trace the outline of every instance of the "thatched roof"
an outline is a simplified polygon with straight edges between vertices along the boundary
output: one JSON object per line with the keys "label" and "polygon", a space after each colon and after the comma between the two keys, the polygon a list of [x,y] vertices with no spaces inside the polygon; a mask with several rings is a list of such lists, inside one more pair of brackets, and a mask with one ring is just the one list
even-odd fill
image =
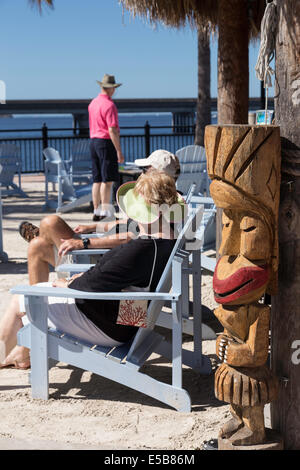
{"label": "thatched roof", "polygon": [[[143,17],[149,22],[154,24],[161,23],[167,26],[174,27],[181,27],[189,24],[193,27],[209,25],[212,30],[218,26],[218,10],[219,0],[118,0],[122,5],[135,16],[139,16]],[[256,37],[260,29],[260,25],[266,4],[264,0],[240,0],[248,2],[248,12],[250,36]]]}
{"label": "thatched roof", "polygon": [[41,12],[42,7],[44,4],[50,7],[53,7],[53,0],[29,0],[29,4],[30,3],[33,5],[39,6],[38,7]]}
{"label": "thatched roof", "polygon": [[134,16],[138,15],[144,17],[151,23],[156,23],[161,22],[168,26],[180,27],[185,25],[188,22],[193,25],[199,23],[201,24],[209,22],[213,24],[217,24],[217,6],[218,0],[136,0],[120,0],[124,7],[131,12]]}

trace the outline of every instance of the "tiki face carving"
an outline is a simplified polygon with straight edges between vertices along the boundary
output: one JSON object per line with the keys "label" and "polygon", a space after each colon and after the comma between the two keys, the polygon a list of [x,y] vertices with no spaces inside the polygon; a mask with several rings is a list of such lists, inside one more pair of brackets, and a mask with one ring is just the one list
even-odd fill
{"label": "tiki face carving", "polygon": [[231,419],[220,429],[218,445],[220,449],[227,449],[231,446],[250,446],[266,442],[263,406],[276,398],[278,391],[278,381],[265,364],[268,356],[269,336],[270,307],[258,301],[265,292],[272,294],[276,292],[276,277],[278,266],[277,218],[279,198],[280,170],[280,141],[279,128],[268,126],[227,125],[229,126],[206,126],[205,143],[207,158],[208,172],[211,179],[210,192],[216,206],[222,209],[222,240],[219,250],[220,257],[214,273],[213,284],[215,299],[220,305],[214,312],[225,331],[216,339],[216,353],[222,363],[215,373],[215,393],[217,398],[230,403]]}
{"label": "tiki face carving", "polygon": [[270,239],[268,229],[262,220],[256,214],[248,214],[242,211],[228,210],[224,210],[222,216],[222,222],[223,226],[222,235],[222,241],[219,252],[222,256],[236,256],[241,255],[250,260],[257,261],[264,261],[270,259]]}
{"label": "tiki face carving", "polygon": [[243,211],[231,209],[224,209],[223,214],[223,219],[222,242],[219,251],[221,257],[217,265],[214,275],[213,284],[215,299],[218,303],[232,305],[249,303],[259,299],[266,289],[270,276],[270,269],[271,245],[270,235],[267,227],[260,217],[254,214]]}
{"label": "tiki face carving", "polygon": [[[264,291],[263,286],[268,294],[275,294],[277,286],[278,254],[277,223],[279,200],[280,174],[280,135],[278,127],[268,126],[228,125],[224,126],[212,125],[205,128],[205,144],[208,174],[211,179],[210,192],[216,206],[222,209],[224,214],[223,223],[222,243],[219,251],[222,257],[218,265],[215,276],[217,283],[232,275],[239,277],[238,270],[242,268],[248,268],[241,272],[244,282],[250,281],[246,275],[258,277],[258,285],[249,283],[248,287],[243,290],[237,288],[243,284],[237,281],[236,277],[228,279],[229,287],[224,284],[219,292],[216,284],[216,292],[221,295],[229,291],[231,286],[236,292],[233,300],[226,296],[215,300],[225,303],[233,302],[242,304],[257,300]],[[256,268],[251,272],[252,266]],[[249,291],[253,293],[252,298]]]}

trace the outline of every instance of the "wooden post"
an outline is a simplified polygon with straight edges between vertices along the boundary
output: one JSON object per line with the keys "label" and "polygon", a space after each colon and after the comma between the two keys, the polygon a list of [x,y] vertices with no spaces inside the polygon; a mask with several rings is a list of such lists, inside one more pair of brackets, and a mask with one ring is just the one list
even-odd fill
{"label": "wooden post", "polygon": [[[219,32],[218,47],[218,102],[217,107],[219,124],[248,124],[249,67],[248,62],[248,31],[249,27],[248,23],[247,2],[242,2],[239,0],[219,0],[218,13],[218,28]],[[216,251],[218,260],[218,251],[221,239],[221,228],[222,210],[217,207],[216,228]]]}
{"label": "wooden post", "polygon": [[279,247],[280,251],[279,266],[279,294],[272,299],[272,320],[271,330],[272,352],[272,366],[277,376],[281,378],[281,385],[278,400],[273,403],[271,407],[272,425],[282,433],[286,449],[300,450],[300,287],[300,131],[300,0],[277,0],[277,8],[278,22],[276,44],[275,114],[276,124],[280,126],[282,157],[282,173],[281,196],[279,212]]}
{"label": "wooden post", "polygon": [[211,123],[211,116],[210,79],[210,36],[208,27],[199,27],[198,30],[198,94],[197,101],[196,124],[195,137],[194,144],[204,146],[204,136],[205,126]]}
{"label": "wooden post", "polygon": [[249,27],[247,9],[247,2],[238,0],[219,0],[218,15],[218,28],[219,32],[218,49],[218,124],[248,124],[248,98],[249,78],[248,55],[248,31]]}

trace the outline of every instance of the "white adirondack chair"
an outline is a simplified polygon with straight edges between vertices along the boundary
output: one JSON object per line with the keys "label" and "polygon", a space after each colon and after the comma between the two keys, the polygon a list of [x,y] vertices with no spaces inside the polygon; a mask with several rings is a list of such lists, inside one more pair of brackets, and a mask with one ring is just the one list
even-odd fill
{"label": "white adirondack chair", "polygon": [[80,139],[74,143],[71,150],[71,154],[69,162],[70,172],[70,179],[72,184],[77,183],[91,183],[92,179],[92,161],[90,153],[90,144],[89,139]]}
{"label": "white adirondack chair", "polygon": [[209,180],[207,172],[205,151],[204,147],[197,145],[190,145],[177,150],[176,153],[180,163],[180,173],[176,185],[178,190],[185,194],[187,193],[188,189],[192,183],[196,183],[195,194],[209,195]]}
{"label": "white adirondack chair", "polygon": [[[84,204],[89,203],[92,199],[92,184],[83,185],[76,189],[72,183],[70,175],[67,170],[65,164],[58,151],[53,148],[49,147],[43,150],[45,158],[45,209],[50,208],[56,209],[56,212],[67,212]],[[49,183],[58,183],[58,193],[57,200],[53,200],[49,198],[49,191],[48,187]]]}
{"label": "white adirondack chair", "polygon": [[[32,397],[37,398],[48,399],[49,389],[48,375],[49,357],[92,372],[139,391],[183,412],[189,412],[191,408],[191,400],[189,394],[182,386],[182,364],[186,364],[200,373],[207,374],[211,373],[211,364],[209,358],[202,354],[201,317],[200,300],[195,302],[194,323],[195,346],[193,351],[184,350],[182,346],[182,318],[188,297],[188,278],[191,273],[195,278],[195,286],[200,277],[196,262],[189,264],[190,251],[183,251],[190,236],[197,214],[196,210],[189,218],[177,240],[157,287],[155,293],[138,292],[92,293],[66,289],[53,288],[38,286],[18,286],[12,289],[12,293],[25,295],[26,310],[30,323],[21,329],[18,334],[18,344],[31,348],[31,377]],[[94,299],[145,299],[151,301],[147,313],[147,327],[138,329],[133,341],[115,348],[101,347],[86,343],[56,330],[47,329],[47,307],[44,298],[48,296]],[[162,382],[145,373],[140,372],[141,367],[153,352],[157,352],[172,360],[172,384]],[[172,344],[165,341],[154,329],[165,301],[171,301],[172,309]],[[195,249],[192,253],[193,258],[199,256],[199,250]]]}
{"label": "white adirondack chair", "polygon": [[[206,251],[211,249],[215,249],[216,239],[216,210],[214,202],[210,196],[209,188],[210,180],[207,171],[206,157],[204,147],[197,145],[189,145],[176,151],[176,154],[180,162],[181,173],[177,181],[177,189],[186,192],[187,188],[191,183],[195,183],[196,187],[193,195],[191,199],[191,202],[194,207],[199,204],[204,204],[205,209],[200,230],[203,232],[200,237],[203,241],[202,246],[202,251]],[[208,270],[213,270],[215,265],[215,260],[207,259],[207,257],[202,256],[203,262]]]}
{"label": "white adirondack chair", "polygon": [[[29,196],[21,189],[21,160],[19,147],[13,144],[5,143],[0,145],[0,183],[2,186],[2,194],[6,196],[13,195],[17,195],[26,198]],[[18,175],[18,185],[14,183],[14,178],[17,173]],[[3,188],[6,187],[6,190]]]}

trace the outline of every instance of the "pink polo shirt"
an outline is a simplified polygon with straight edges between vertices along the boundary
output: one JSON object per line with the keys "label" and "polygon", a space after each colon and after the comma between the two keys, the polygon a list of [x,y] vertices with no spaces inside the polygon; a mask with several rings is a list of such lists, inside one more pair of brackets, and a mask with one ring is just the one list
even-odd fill
{"label": "pink polo shirt", "polygon": [[109,127],[116,127],[119,131],[118,114],[116,106],[110,97],[104,93],[100,93],[98,96],[91,101],[88,107],[89,114],[89,118],[90,138],[97,138],[110,139],[109,130],[108,132]]}

